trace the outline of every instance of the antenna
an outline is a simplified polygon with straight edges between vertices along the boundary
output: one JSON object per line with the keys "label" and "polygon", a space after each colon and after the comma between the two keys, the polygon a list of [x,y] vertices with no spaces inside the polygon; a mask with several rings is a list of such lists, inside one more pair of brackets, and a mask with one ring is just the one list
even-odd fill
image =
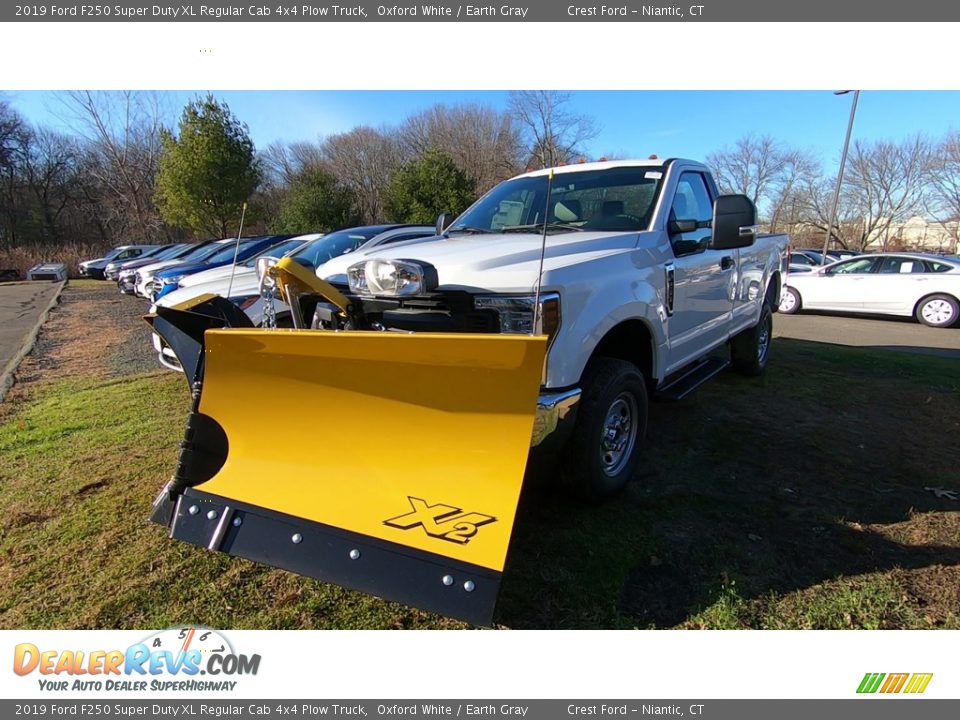
{"label": "antenna", "polygon": [[554,174],[554,169],[550,168],[548,176],[548,180],[544,214],[542,240],[538,274],[535,289],[535,298],[533,322],[531,330],[531,335],[535,334],[538,326],[542,320],[539,301],[541,292],[541,286],[547,234],[547,221],[549,214],[549,210]]}
{"label": "antenna", "polygon": [[241,238],[247,203],[243,202],[242,211],[235,247],[233,262],[226,297],[229,300],[231,294],[233,281],[235,273],[240,241]]}

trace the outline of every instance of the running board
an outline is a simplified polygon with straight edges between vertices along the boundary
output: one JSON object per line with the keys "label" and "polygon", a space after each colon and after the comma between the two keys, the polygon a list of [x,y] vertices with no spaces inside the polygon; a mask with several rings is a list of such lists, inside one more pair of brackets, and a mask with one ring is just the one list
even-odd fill
{"label": "running board", "polygon": [[677,401],[682,400],[702,385],[727,368],[731,364],[728,358],[710,357],[694,365],[677,378],[655,392],[653,397],[659,401]]}

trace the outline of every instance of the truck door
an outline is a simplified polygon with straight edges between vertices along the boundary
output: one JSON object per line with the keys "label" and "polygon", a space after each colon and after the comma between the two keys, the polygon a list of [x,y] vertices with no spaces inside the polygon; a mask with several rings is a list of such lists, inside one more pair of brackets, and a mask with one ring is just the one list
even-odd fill
{"label": "truck door", "polygon": [[[702,172],[686,171],[679,178],[669,217],[668,230],[674,257],[673,268],[674,295],[672,313],[668,321],[668,373],[681,367],[704,353],[705,349],[726,341],[733,305],[731,287],[736,266],[737,251],[717,251],[709,248],[713,199],[709,184]],[[671,231],[672,222],[685,221],[696,221],[696,228],[685,232]]]}

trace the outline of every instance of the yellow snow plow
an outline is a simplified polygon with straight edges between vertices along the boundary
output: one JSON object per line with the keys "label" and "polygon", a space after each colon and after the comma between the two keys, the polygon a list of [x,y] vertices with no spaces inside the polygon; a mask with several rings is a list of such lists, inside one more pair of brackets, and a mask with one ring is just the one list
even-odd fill
{"label": "yellow snow plow", "polygon": [[[295,329],[256,329],[244,313],[226,299],[207,295],[175,308],[160,308],[146,319],[177,354],[194,396],[176,472],[156,500],[152,520],[167,525],[173,538],[285,569],[478,624],[491,623],[527,460],[547,344],[546,336],[456,332],[389,332],[370,327],[348,297],[291,261],[285,259],[268,271],[278,292],[293,311]],[[310,313],[339,317],[338,330],[307,328],[303,319]]]}

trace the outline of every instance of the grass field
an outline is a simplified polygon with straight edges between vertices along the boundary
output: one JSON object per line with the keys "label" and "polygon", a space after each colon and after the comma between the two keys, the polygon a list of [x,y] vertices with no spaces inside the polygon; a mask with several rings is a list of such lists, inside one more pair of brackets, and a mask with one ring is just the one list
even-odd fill
{"label": "grass field", "polygon": [[[777,339],[768,375],[757,381],[726,373],[685,402],[653,405],[643,470],[622,496],[604,505],[584,508],[555,493],[550,465],[539,462],[529,469],[496,617],[499,626],[520,628],[960,628],[960,504],[925,488],[960,488],[956,443],[960,433],[960,383],[952,360]],[[169,540],[163,529],[146,522],[152,500],[172,470],[189,398],[183,378],[130,360],[131,348],[147,343],[136,301],[103,292],[99,283],[72,283],[0,416],[0,628],[158,628],[187,622],[230,628],[463,628],[459,623],[312,580]],[[88,326],[109,306],[117,331],[91,343]]]}

